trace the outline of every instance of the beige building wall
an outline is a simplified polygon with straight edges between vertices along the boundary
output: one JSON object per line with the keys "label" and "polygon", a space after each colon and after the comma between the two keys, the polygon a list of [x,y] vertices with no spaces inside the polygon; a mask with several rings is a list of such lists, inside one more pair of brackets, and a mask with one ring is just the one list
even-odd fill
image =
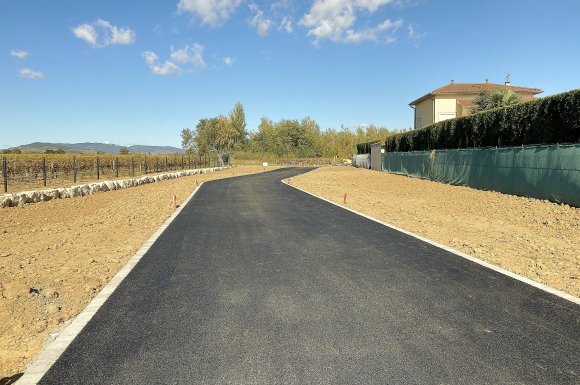
{"label": "beige building wall", "polygon": [[422,101],[415,106],[415,128],[420,128],[428,125],[434,123],[433,118],[433,106],[434,100],[430,99]]}
{"label": "beige building wall", "polygon": [[457,106],[456,97],[451,96],[447,97],[438,97],[435,101],[435,122],[446,120],[451,118],[455,118],[457,114]]}
{"label": "beige building wall", "polygon": [[469,115],[470,113],[469,109],[459,104],[457,104],[457,115],[455,116],[459,117]]}

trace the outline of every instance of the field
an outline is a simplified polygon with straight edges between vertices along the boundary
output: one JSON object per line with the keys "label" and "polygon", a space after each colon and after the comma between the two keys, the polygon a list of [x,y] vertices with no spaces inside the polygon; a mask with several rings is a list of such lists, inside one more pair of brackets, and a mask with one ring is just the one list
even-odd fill
{"label": "field", "polygon": [[580,296],[580,209],[544,201],[450,185],[380,172],[349,167],[324,167],[291,179],[291,184],[341,204],[344,194],[348,192],[348,206],[370,216],[427,238],[539,282],[576,296]]}
{"label": "field", "polygon": [[0,208],[0,310],[0,379],[24,370],[26,366],[41,349],[49,336],[68,320],[78,314],[139,248],[173,212],[171,196],[175,194],[180,204],[194,190],[197,181],[217,179],[259,172],[275,168],[258,166],[244,166],[226,170],[165,181],[132,188],[70,199],[58,200],[15,208]]}

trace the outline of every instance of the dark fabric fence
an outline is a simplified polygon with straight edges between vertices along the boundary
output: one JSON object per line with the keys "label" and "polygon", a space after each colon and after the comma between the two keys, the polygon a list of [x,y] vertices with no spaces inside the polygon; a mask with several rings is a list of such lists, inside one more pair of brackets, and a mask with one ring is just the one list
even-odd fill
{"label": "dark fabric fence", "polygon": [[580,207],[580,144],[574,145],[471,149],[400,152],[385,153],[383,157],[383,171],[431,180],[456,185],[462,185],[484,190],[488,190],[564,203]]}

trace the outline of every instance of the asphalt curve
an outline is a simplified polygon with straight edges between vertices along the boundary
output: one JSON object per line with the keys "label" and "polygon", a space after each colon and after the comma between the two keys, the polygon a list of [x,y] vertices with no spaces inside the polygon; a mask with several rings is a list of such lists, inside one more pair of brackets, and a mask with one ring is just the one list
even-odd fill
{"label": "asphalt curve", "polygon": [[41,384],[436,384],[580,384],[580,306],[520,282],[286,186],[280,180],[306,171],[302,169],[283,169],[278,171],[205,183],[199,191],[42,379]]}

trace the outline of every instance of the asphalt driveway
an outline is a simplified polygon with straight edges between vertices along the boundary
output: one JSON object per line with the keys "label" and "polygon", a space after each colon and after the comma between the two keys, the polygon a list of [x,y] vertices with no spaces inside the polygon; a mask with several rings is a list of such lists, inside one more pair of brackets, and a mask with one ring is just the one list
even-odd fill
{"label": "asphalt driveway", "polygon": [[41,384],[480,384],[580,384],[580,311],[579,306],[310,196],[281,183],[281,179],[301,173],[303,169],[282,170],[206,183],[43,378]]}

